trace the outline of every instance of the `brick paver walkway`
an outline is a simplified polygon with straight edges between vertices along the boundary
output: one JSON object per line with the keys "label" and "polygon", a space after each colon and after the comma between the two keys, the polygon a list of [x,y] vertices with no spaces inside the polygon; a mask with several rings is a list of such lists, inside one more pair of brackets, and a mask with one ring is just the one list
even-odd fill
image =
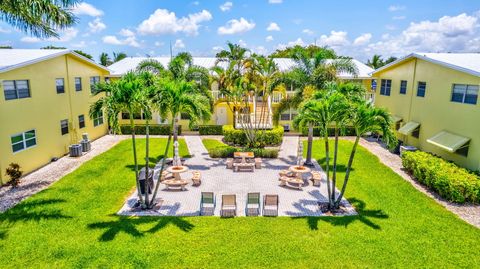
{"label": "brick paver walkway", "polygon": [[[159,195],[161,202],[160,208],[154,211],[144,212],[131,211],[131,206],[136,202],[136,192],[129,197],[123,208],[118,213],[125,215],[156,215],[195,216],[199,215],[199,208],[201,192],[214,192],[216,199],[216,207],[213,215],[220,216],[221,200],[222,194],[235,194],[237,201],[237,216],[245,216],[245,211],[247,192],[259,192],[262,197],[266,194],[279,194],[279,216],[319,216],[323,214],[318,210],[317,201],[326,199],[326,185],[322,184],[318,187],[313,186],[311,181],[307,180],[309,174],[305,175],[305,184],[302,190],[279,186],[278,172],[283,169],[287,169],[297,161],[297,155],[299,138],[295,136],[284,137],[278,159],[264,159],[262,169],[257,169],[253,172],[234,172],[226,168],[225,159],[216,159],[210,158],[199,136],[184,136],[192,158],[187,159],[185,164],[192,170],[199,170],[202,175],[202,184],[196,188],[190,184],[186,186],[187,191],[167,190],[164,185],[160,186]],[[182,174],[182,177],[190,181],[192,175],[190,171]],[[355,213],[351,207],[351,214]]]}

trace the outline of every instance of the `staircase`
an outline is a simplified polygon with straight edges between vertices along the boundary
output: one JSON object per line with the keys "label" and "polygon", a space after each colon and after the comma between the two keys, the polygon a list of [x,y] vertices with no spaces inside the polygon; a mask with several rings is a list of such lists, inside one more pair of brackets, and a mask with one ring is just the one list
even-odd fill
{"label": "staircase", "polygon": [[269,97],[266,103],[260,100],[254,102],[254,113],[247,114],[237,113],[236,116],[236,121],[235,128],[240,129],[248,128],[252,127],[260,129],[272,129],[273,124],[272,123],[272,117],[270,97]]}

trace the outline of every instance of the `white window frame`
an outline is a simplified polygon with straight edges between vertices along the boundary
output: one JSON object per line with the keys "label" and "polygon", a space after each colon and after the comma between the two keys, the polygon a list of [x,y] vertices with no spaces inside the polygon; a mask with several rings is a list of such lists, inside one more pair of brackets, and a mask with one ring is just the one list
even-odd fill
{"label": "white window frame", "polygon": [[[452,86],[452,92],[450,100],[451,102],[465,104],[472,105],[476,105],[478,102],[478,97],[480,89],[479,85],[472,84],[468,84],[454,83]],[[467,95],[468,89],[469,91],[469,86],[473,87],[477,87],[477,99],[476,103],[466,103],[465,100]],[[453,100],[453,96],[456,84],[457,85],[461,86],[459,85],[465,86],[465,90],[463,93],[462,101],[455,101]]]}
{"label": "white window frame", "polygon": [[[38,140],[36,134],[36,129],[32,129],[24,132],[18,133],[10,136],[10,142],[11,149],[14,155],[18,153],[26,150],[37,146],[38,144]],[[11,138],[20,135],[22,135],[22,141],[14,143],[12,143]],[[13,151],[13,145],[19,144],[22,143],[23,145],[23,149],[17,151]],[[25,136],[26,133],[32,131],[33,131],[35,136],[33,138],[29,138],[27,139]],[[35,140],[35,145],[29,146],[27,148],[27,143],[26,145],[27,140],[31,140]]]}
{"label": "white window frame", "polygon": [[[65,79],[63,78],[56,78],[55,81],[56,90],[57,94],[61,94],[65,93]],[[63,87],[62,88],[62,90],[60,93],[58,89],[59,86]],[[60,80],[63,83],[60,85],[57,85]]]}
{"label": "white window frame", "polygon": [[[2,85],[4,96],[5,101],[15,100],[20,99],[31,98],[31,92],[30,83],[28,79],[19,79],[15,80],[4,80],[2,83]],[[13,82],[14,90],[16,93],[16,98],[7,99],[5,95],[5,88],[4,83],[9,81]],[[26,81],[27,85],[28,95],[27,97],[19,97],[19,89],[18,91],[17,82],[20,81]]]}
{"label": "white window frame", "polygon": [[[74,80],[75,84],[74,82],[75,86],[75,91],[77,91],[78,92],[83,90],[82,79],[81,77],[75,77]],[[77,88],[77,78],[79,81],[80,89]]]}
{"label": "white window frame", "polygon": [[[97,114],[93,119],[93,123],[94,127],[96,127],[104,124],[104,118],[103,111],[99,111],[101,112]],[[100,124],[100,120],[101,118],[101,122]]]}

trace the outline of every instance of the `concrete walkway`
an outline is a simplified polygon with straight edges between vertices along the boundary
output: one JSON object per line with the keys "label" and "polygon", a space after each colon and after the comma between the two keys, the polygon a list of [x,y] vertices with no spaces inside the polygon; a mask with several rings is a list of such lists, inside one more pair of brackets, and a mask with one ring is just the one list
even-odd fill
{"label": "concrete walkway", "polygon": [[91,151],[78,158],[73,158],[66,156],[59,159],[55,162],[50,163],[35,171],[21,178],[20,185],[16,188],[12,188],[9,186],[0,187],[0,212],[3,212],[19,203],[21,201],[42,190],[47,188],[52,184],[76,169],[85,162],[102,153],[108,150],[120,141],[130,137],[128,136],[120,136],[106,135],[92,142],[92,147]]}
{"label": "concrete walkway", "polygon": [[[245,216],[246,198],[249,192],[260,192],[262,199],[264,194],[279,194],[279,216],[322,216],[318,206],[318,201],[326,201],[327,190],[325,183],[318,187],[313,186],[311,181],[307,180],[309,174],[305,174],[305,183],[302,190],[279,186],[278,175],[280,170],[287,169],[297,161],[298,144],[299,140],[298,136],[284,137],[280,150],[278,158],[274,159],[263,159],[263,167],[252,172],[235,172],[226,168],[225,159],[215,159],[210,157],[199,136],[184,136],[192,157],[186,160],[185,165],[191,168],[189,172],[182,174],[182,178],[189,180],[192,175],[190,171],[194,170],[200,171],[202,175],[202,185],[195,187],[189,184],[186,191],[166,189],[164,185],[160,186],[158,197],[160,197],[160,206],[154,210],[146,212],[140,212],[132,209],[137,197],[136,193],[132,194],[118,214],[125,215],[184,216],[198,216],[201,192],[213,192],[216,197],[216,207],[213,215],[220,216],[222,194],[235,194],[237,201],[237,216]],[[349,214],[355,214],[354,208],[350,207]]]}
{"label": "concrete walkway", "polygon": [[[375,140],[362,139],[360,141],[360,145],[367,149],[379,158],[381,162],[392,169],[396,173],[409,182],[417,189],[433,199],[438,203],[444,206],[448,210],[455,214],[467,222],[475,226],[480,228],[480,205],[466,204],[458,204],[449,202],[442,198],[437,194],[429,190],[424,186],[419,183],[404,170],[400,156],[392,153],[386,149],[383,145]],[[346,137],[345,140],[353,141],[354,137]]]}

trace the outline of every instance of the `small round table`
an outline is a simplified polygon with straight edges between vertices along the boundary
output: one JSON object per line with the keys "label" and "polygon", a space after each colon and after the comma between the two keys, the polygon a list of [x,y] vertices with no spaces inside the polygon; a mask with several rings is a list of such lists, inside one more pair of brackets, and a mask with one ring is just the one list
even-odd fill
{"label": "small round table", "polygon": [[305,166],[296,165],[289,167],[289,169],[290,171],[295,173],[297,178],[303,180],[302,174],[304,173],[308,173],[312,170],[309,168]]}
{"label": "small round table", "polygon": [[182,166],[171,166],[167,168],[167,171],[173,174],[175,180],[181,180],[180,173],[183,173],[188,171],[190,169],[186,166],[180,165]]}

